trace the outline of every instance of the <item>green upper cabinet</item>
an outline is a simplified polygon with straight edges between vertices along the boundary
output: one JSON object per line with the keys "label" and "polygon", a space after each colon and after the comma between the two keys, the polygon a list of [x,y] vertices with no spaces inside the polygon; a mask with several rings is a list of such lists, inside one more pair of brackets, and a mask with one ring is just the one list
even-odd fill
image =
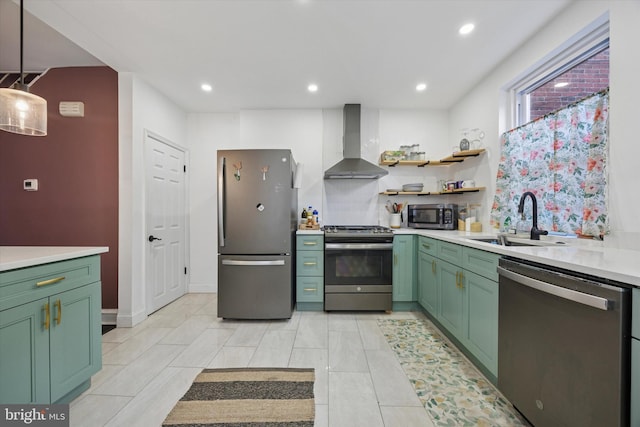
{"label": "green upper cabinet", "polygon": [[415,242],[415,237],[412,235],[395,235],[393,242],[393,269],[392,278],[393,290],[392,297],[393,301],[404,302],[416,301],[417,297],[416,284]]}

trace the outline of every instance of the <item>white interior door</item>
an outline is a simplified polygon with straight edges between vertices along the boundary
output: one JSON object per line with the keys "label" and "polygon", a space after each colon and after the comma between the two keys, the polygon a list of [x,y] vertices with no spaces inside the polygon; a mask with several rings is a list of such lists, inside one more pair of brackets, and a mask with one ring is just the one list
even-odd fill
{"label": "white interior door", "polygon": [[185,184],[186,180],[185,151],[180,149],[159,137],[147,132],[145,139],[146,201],[146,227],[147,233],[145,242],[147,246],[146,257],[146,305],[148,315],[183,295],[186,288],[186,197]]}

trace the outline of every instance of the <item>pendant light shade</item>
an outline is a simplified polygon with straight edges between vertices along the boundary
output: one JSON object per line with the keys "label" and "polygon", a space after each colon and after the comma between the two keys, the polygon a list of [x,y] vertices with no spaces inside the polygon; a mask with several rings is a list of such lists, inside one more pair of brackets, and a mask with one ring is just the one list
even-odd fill
{"label": "pendant light shade", "polygon": [[0,91],[0,130],[6,131],[19,134],[33,136],[46,136],[47,132],[47,100],[23,90],[2,88]]}
{"label": "pendant light shade", "polygon": [[23,60],[23,0],[20,3],[20,81],[12,86],[12,88],[0,88],[0,130],[30,136],[47,136],[47,104],[46,100],[34,94],[29,93],[28,86],[24,84]]}

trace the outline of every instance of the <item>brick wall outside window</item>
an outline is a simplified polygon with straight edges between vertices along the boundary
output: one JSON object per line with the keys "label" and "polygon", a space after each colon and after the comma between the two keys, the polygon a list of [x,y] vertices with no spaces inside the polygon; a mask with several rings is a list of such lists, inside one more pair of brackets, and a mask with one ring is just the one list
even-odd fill
{"label": "brick wall outside window", "polygon": [[[606,49],[587,59],[551,81],[536,89],[530,93],[530,120],[534,120],[548,113],[564,107],[585,97],[609,86],[609,48]],[[559,82],[569,82],[567,86],[559,88],[553,86]]]}

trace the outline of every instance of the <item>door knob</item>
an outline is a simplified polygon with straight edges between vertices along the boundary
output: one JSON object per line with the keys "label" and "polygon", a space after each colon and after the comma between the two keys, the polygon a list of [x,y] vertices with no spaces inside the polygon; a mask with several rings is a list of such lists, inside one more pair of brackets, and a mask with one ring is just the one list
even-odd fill
{"label": "door knob", "polygon": [[151,242],[153,242],[155,240],[162,240],[161,238],[153,237],[155,236],[151,235],[148,237],[148,241]]}

